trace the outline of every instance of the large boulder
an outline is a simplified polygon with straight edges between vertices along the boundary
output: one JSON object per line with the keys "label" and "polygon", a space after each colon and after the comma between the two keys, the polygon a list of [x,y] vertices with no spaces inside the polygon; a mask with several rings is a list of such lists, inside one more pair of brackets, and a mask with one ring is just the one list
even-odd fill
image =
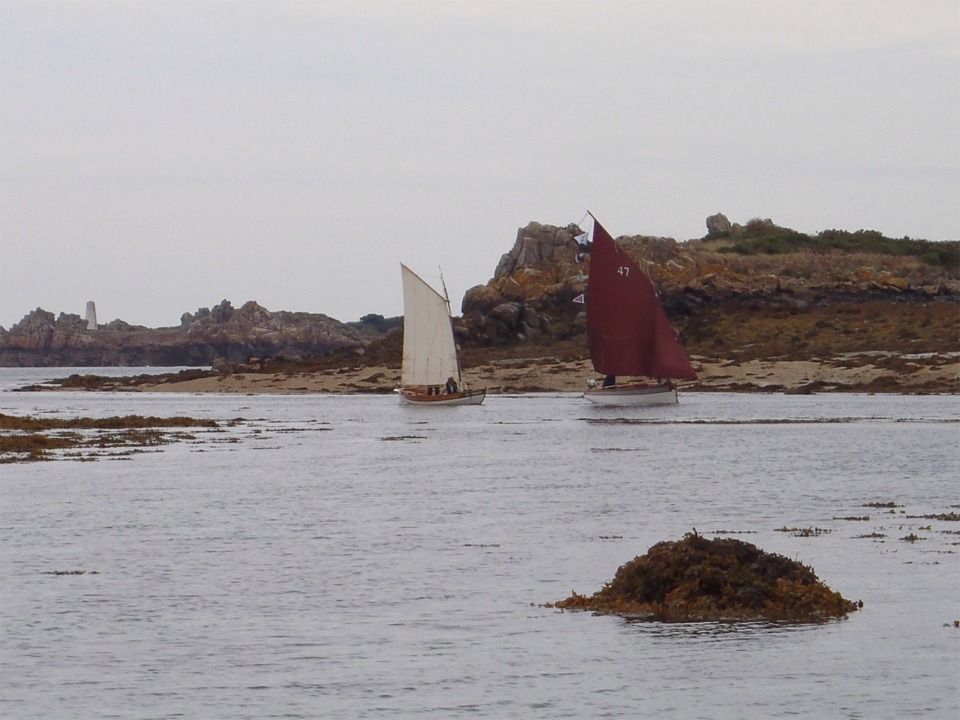
{"label": "large boulder", "polygon": [[526,226],[519,229],[513,248],[501,257],[494,275],[495,280],[509,278],[519,271],[526,269],[549,271],[555,278],[559,274],[568,273],[576,267],[576,258],[579,248],[575,238],[581,231],[577,226],[558,227],[531,222]]}
{"label": "large boulder", "polygon": [[722,212],[706,217],[706,227],[709,235],[721,235],[730,234],[732,230],[732,225],[728,218]]}
{"label": "large boulder", "polygon": [[503,295],[490,285],[478,285],[468,289],[463,298],[461,305],[461,312],[464,316],[473,315],[481,315],[486,314],[505,301]]}

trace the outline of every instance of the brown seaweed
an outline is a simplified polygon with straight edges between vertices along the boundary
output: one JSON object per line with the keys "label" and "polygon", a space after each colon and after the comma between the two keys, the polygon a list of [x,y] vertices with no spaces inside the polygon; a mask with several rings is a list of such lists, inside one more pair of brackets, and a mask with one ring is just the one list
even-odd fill
{"label": "brown seaweed", "polygon": [[844,598],[821,582],[811,568],[778,554],[767,553],[747,542],[730,538],[707,539],[693,531],[679,541],[660,542],[618,569],[613,579],[591,597],[574,593],[570,597],[547,606],[562,609],[591,611],[601,614],[615,614],[648,620],[675,622],[763,620],[801,622],[818,622],[847,615],[863,605]]}
{"label": "brown seaweed", "polygon": [[55,451],[71,449],[142,448],[154,447],[179,440],[195,440],[194,436],[182,429],[188,428],[218,428],[218,423],[214,420],[179,416],[166,418],[134,415],[99,418],[38,418],[26,416],[14,416],[0,413],[0,464],[51,459]]}

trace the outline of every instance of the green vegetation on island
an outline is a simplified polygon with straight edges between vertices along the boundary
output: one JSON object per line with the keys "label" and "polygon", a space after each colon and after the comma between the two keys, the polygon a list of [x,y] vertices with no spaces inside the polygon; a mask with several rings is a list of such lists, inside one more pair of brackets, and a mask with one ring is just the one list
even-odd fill
{"label": "green vegetation on island", "polygon": [[860,229],[854,232],[834,229],[824,230],[812,236],[787,228],[779,227],[755,218],[749,222],[735,235],[731,233],[720,233],[709,235],[704,240],[734,238],[734,244],[718,249],[719,253],[733,253],[741,255],[782,255],[792,253],[808,252],[821,254],[836,253],[862,253],[916,258],[929,265],[944,268],[955,277],[960,271],[960,241],[936,242],[920,239],[886,237],[880,231]]}

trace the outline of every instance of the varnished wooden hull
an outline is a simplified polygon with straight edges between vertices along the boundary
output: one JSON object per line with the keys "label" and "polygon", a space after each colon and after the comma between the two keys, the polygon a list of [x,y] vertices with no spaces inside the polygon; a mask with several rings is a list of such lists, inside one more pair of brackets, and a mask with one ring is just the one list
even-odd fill
{"label": "varnished wooden hull", "polygon": [[431,406],[480,405],[485,398],[486,389],[471,391],[464,391],[452,393],[427,394],[424,388],[400,388],[400,402],[416,405]]}

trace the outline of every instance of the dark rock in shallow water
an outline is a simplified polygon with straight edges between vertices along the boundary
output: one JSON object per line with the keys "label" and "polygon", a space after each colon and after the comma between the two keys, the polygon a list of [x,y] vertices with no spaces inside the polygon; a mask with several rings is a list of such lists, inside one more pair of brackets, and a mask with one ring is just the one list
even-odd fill
{"label": "dark rock in shallow water", "polygon": [[681,541],[665,541],[652,546],[647,553],[621,566],[612,581],[590,597],[573,593],[569,598],[547,606],[575,610],[587,610],[605,614],[616,614],[648,620],[681,622],[767,620],[799,622],[817,622],[846,615],[858,609],[858,604],[844,598],[821,582],[811,568],[780,555],[767,553],[749,543],[729,538],[707,539],[695,533],[688,533]]}

